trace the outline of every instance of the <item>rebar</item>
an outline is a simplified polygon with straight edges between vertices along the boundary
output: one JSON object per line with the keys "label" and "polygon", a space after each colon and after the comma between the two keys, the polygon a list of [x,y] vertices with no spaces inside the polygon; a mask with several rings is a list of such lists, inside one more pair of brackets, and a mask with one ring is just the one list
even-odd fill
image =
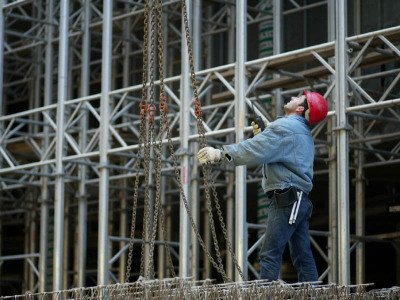
{"label": "rebar", "polygon": [[52,292],[38,293],[27,292],[23,295],[9,296],[1,296],[0,300],[9,300],[27,299],[31,300],[64,299],[78,300],[105,299],[114,299],[118,300],[127,299],[240,299],[342,299],[399,299],[400,295],[400,287],[396,286],[391,288],[377,289],[368,291],[366,290],[374,284],[363,284],[344,286],[336,284],[321,284],[320,282],[294,283],[290,284],[279,281],[270,282],[265,280],[261,280],[242,282],[233,282],[217,284],[212,284],[211,280],[206,280],[196,281],[191,278],[180,278],[176,277],[171,279],[156,280],[141,280],[131,283],[118,284],[65,290]]}

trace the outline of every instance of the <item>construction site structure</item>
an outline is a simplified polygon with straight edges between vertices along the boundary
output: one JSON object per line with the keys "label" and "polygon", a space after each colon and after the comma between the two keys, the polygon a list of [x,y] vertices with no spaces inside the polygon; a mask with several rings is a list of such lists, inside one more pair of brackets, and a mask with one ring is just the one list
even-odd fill
{"label": "construction site structure", "polygon": [[[72,295],[88,286],[97,286],[109,293],[135,293],[125,281],[128,262],[131,279],[136,281],[143,269],[155,268],[155,287],[165,286],[165,294],[175,285],[186,291],[204,287],[203,296],[213,292],[197,282],[210,278],[223,280],[209,259],[216,255],[219,266],[234,283],[212,287],[217,293],[244,291],[242,296],[251,296],[252,288],[275,293],[270,283],[251,284],[246,280],[259,279],[259,253],[265,228],[261,220],[267,217],[263,201],[257,202],[257,187],[262,178],[262,166],[232,167],[213,165],[210,172],[215,188],[210,195],[196,158],[199,149],[198,108],[194,106],[190,67],[191,60],[196,70],[195,83],[201,105],[201,116],[208,145],[219,147],[252,137],[251,121],[259,115],[269,123],[282,114],[285,97],[302,94],[303,90],[320,92],[328,101],[328,118],[311,129],[315,144],[314,189],[310,196],[314,206],[310,235],[322,286],[306,285],[311,293],[324,295],[332,282],[344,287],[356,284],[366,289],[365,282],[378,282],[382,273],[390,274],[390,280],[379,284],[383,288],[400,284],[400,201],[398,164],[400,160],[400,3],[394,0],[378,1],[344,0],[247,0],[185,0],[192,51],[188,51],[186,33],[182,15],[182,0],[147,1],[143,0],[34,0],[1,0],[0,6],[0,212],[0,295],[44,293],[50,291]],[[141,155],[141,109],[143,78],[147,83],[144,96],[155,99],[155,134],[162,128],[159,108],[161,84],[165,90],[169,134],[161,131],[160,162],[151,154]],[[366,260],[368,244],[379,245],[378,255]],[[165,219],[155,222],[158,195]],[[136,225],[135,243],[130,254],[132,218]],[[183,278],[192,277],[192,283],[169,280],[174,273]],[[162,21],[162,40],[154,28],[155,20]],[[143,53],[148,53],[149,71],[143,72]],[[145,29],[144,16],[148,6],[153,7]],[[295,293],[305,287],[299,285],[289,288]],[[133,204],[135,190],[139,193],[137,206]],[[154,228],[146,227],[144,221],[157,224]],[[233,260],[229,247],[230,242],[236,256]],[[147,210],[146,191],[151,202]],[[161,166],[161,175],[153,170]],[[280,289],[290,293],[288,285]],[[158,236],[153,244],[152,232]],[[163,71],[166,79],[158,80]],[[153,149],[159,145],[154,138]]]}

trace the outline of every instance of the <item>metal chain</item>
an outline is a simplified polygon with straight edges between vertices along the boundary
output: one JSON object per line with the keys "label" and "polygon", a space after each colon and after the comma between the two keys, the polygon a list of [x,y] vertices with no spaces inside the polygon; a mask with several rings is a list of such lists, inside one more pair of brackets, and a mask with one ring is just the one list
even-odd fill
{"label": "metal chain", "polygon": [[[164,215],[160,206],[160,198],[161,154],[161,139],[159,142],[159,147],[157,150],[153,140],[154,134],[154,118],[156,109],[154,105],[154,81],[155,25],[155,0],[153,1],[151,11],[152,20],[151,18],[150,89],[149,105],[147,106],[146,99],[146,93],[148,54],[148,32],[149,0],[145,0],[144,54],[143,61],[143,79],[142,100],[141,104],[145,102],[149,119],[149,131],[144,130],[145,126],[141,124],[141,135],[143,139],[145,162],[145,201],[141,269],[140,274],[144,275],[144,258],[146,239],[146,232],[150,233],[150,210],[149,187],[149,179],[150,149],[153,143],[153,152],[157,162],[155,162],[157,182],[157,189],[156,193],[154,223],[150,245],[150,256],[149,269],[147,273],[147,277],[151,277],[153,273],[153,256],[157,222],[158,218],[158,213],[160,213],[160,223],[163,230],[164,239],[166,240],[166,233],[164,223]],[[195,223],[181,183],[179,171],[172,143],[168,120],[166,116],[167,106],[165,100],[164,87],[163,54],[162,13],[162,0],[158,0],[157,10],[158,26],[158,42],[160,77],[160,100],[160,110],[161,114],[160,135],[161,138],[163,127],[167,131],[168,143],[173,161],[175,173],[184,205],[190,220],[193,229],[201,246],[212,264],[222,276],[224,281],[230,281],[224,270],[220,253],[213,219],[209,189],[208,188],[209,184],[207,178],[210,177],[210,181],[219,219],[228,247],[228,249],[232,256],[235,264],[243,280],[245,279],[232,249],[232,245],[227,236],[226,228],[224,223],[210,166],[202,166],[203,170],[208,212],[210,217],[212,232],[218,263],[217,264],[206,247],[200,235]],[[194,63],[188,23],[187,10],[185,0],[182,3],[186,37],[188,49],[196,118],[199,135],[200,147],[202,148],[206,146],[205,131],[202,121],[202,115],[201,106],[198,96],[194,67]],[[132,255],[134,228],[134,222],[132,222],[131,235],[128,264],[129,272],[127,271],[126,280],[128,283],[130,274],[130,265],[132,261]],[[173,277],[175,275],[168,245],[165,241],[169,263],[172,267]],[[134,206],[136,209],[137,203],[137,195],[136,186],[138,186],[138,171],[135,183],[135,192],[136,198]],[[136,217],[136,211],[133,215]]]}
{"label": "metal chain", "polygon": [[165,223],[165,219],[163,209],[160,205],[160,225],[162,230],[164,242],[164,246],[166,251],[167,259],[167,263],[172,275],[172,277],[176,277],[176,276],[172,260],[171,251],[167,242],[167,235]]}
{"label": "metal chain", "polygon": [[141,114],[140,132],[138,144],[138,154],[136,164],[136,169],[137,167],[134,189],[134,196],[132,213],[131,230],[129,250],[128,254],[127,269],[125,278],[125,282],[128,283],[130,278],[131,267],[133,255],[134,235],[135,231],[135,227],[137,207],[139,184],[140,167],[141,159],[143,137],[146,137],[145,129],[146,125],[146,119],[147,105],[144,100],[140,107],[141,111],[140,116]]}
{"label": "metal chain", "polygon": [[170,132],[168,120],[166,118],[165,123],[168,141],[168,144],[170,151],[173,163],[175,174],[182,199],[184,205],[191,224],[192,228],[195,233],[200,245],[212,264],[222,276],[224,281],[230,281],[225,272],[224,269],[219,266],[215,261],[211,255],[204,242],[196,226],[183,189],[179,172],[176,156],[175,156]]}
{"label": "metal chain", "polygon": [[[224,268],[221,256],[221,254],[219,250],[218,239],[216,233],[212,209],[210,196],[209,194],[208,185],[206,182],[206,176],[205,178],[205,182],[206,200],[207,208],[209,216],[209,220],[213,239],[214,246],[217,258],[220,268]],[[204,173],[208,171],[203,165]]]}
{"label": "metal chain", "polygon": [[[183,11],[185,28],[185,32],[189,56],[189,61],[191,73],[192,86],[193,90],[194,98],[195,111],[200,141],[200,147],[202,148],[206,146],[205,131],[202,121],[202,116],[201,105],[199,100],[197,91],[195,74],[193,54],[191,43],[188,21],[186,2],[185,0],[182,0],[182,7]],[[204,178],[205,186],[208,187],[207,180],[208,176],[210,176],[210,180],[211,186],[213,193],[221,226],[223,230],[224,236],[227,243],[228,249],[232,257],[237,270],[243,280],[246,280],[233,251],[231,242],[229,240],[224,222],[223,221],[222,214],[218,200],[217,194],[214,181],[211,175],[211,166],[205,167],[203,164],[203,174]],[[210,196],[207,187],[206,189],[206,197],[208,202]]]}
{"label": "metal chain", "polygon": [[[227,246],[228,250],[230,253],[237,270],[239,274],[243,280],[246,280],[244,275],[240,267],[237,259],[235,254],[233,250],[232,244],[228,236],[227,230],[224,221],[222,213],[220,206],[217,192],[213,181],[212,184],[213,197],[217,211],[218,216],[219,220],[224,236]],[[212,176],[212,174],[209,175]]]}
{"label": "metal chain", "polygon": [[[134,235],[135,229],[136,216],[139,184],[140,163],[142,150],[141,148],[142,142],[145,146],[147,144],[146,131],[146,120],[148,107],[146,99],[147,68],[148,66],[148,25],[149,9],[148,0],[145,1],[144,24],[144,29],[143,58],[142,81],[142,100],[140,104],[140,113],[141,119],[140,128],[140,132],[138,144],[138,152],[137,169],[135,181],[134,194],[134,202],[133,207],[131,229],[130,242],[128,256],[127,269],[125,277],[125,282],[129,282],[130,279],[131,267],[133,256]],[[146,164],[146,157],[145,162]]]}
{"label": "metal chain", "polygon": [[153,123],[149,121],[149,129],[145,133],[148,137],[144,144],[144,152],[145,166],[144,164],[145,172],[145,184],[144,207],[144,217],[142,237],[142,246],[141,257],[142,257],[141,261],[140,274],[141,276],[145,276],[144,268],[145,254],[145,248],[147,241],[147,236],[150,232],[150,197],[149,192],[150,188],[149,184],[150,174],[150,150],[151,146],[150,143],[152,136],[152,131]]}
{"label": "metal chain", "polygon": [[[145,165],[145,184],[144,207],[144,215],[143,224],[141,258],[140,275],[145,276],[144,266],[145,258],[145,250],[147,241],[147,237],[150,232],[150,196],[149,191],[150,169],[150,153],[152,134],[154,127],[154,106],[153,102],[154,76],[154,45],[153,47],[154,41],[153,18],[151,21],[151,38],[150,69],[150,88],[149,103],[147,113],[149,116],[148,123],[149,127],[145,134],[149,136],[145,141],[144,145]],[[145,13],[147,13],[147,22],[145,22],[144,35],[145,45],[146,43],[143,54],[147,58],[143,58],[147,63],[148,47],[148,19],[150,14],[149,11],[149,0],[145,0]],[[143,84],[142,96],[146,94],[147,72],[146,74],[146,78],[143,78],[144,83]],[[148,66],[146,64],[146,72]]]}
{"label": "metal chain", "polygon": [[[161,166],[162,144],[162,137],[166,126],[164,126],[167,115],[167,107],[165,94],[164,87],[164,64],[163,31],[163,27],[162,0],[158,0],[157,7],[158,31],[158,45],[159,67],[160,93],[160,104],[159,106],[161,119],[160,122],[159,145],[159,166],[160,170],[159,174],[161,175]],[[172,261],[171,252],[169,246],[167,242],[167,235],[165,225],[165,221],[163,209],[160,203],[159,205],[160,225],[162,231],[167,258],[167,262],[171,270],[172,277],[176,277]],[[157,184],[158,189],[160,184]],[[159,180],[159,177],[156,179]]]}
{"label": "metal chain", "polygon": [[[156,235],[157,230],[158,216],[160,205],[160,197],[161,193],[160,189],[161,181],[161,171],[162,147],[161,138],[156,146],[156,139],[153,140],[153,151],[155,168],[156,182],[156,194],[155,201],[154,216],[152,226],[153,227],[152,234],[149,251],[150,251],[149,256],[149,264],[147,276],[149,278],[154,278],[154,247]],[[163,124],[160,122],[160,131],[159,136],[162,137],[163,128]]]}
{"label": "metal chain", "polygon": [[[193,54],[191,43],[188,20],[186,2],[185,0],[182,0],[182,5],[184,20],[185,29],[185,33],[187,44],[189,57],[189,61],[193,93],[194,97],[195,113],[197,121],[199,136],[200,144],[201,149],[206,146],[205,132],[201,117],[202,116],[201,105],[198,96],[195,74]],[[207,208],[209,213],[210,220],[214,245],[219,266],[220,271],[224,269],[221,256],[219,249],[218,242],[216,234],[211,206],[210,194],[209,194],[207,177],[208,175],[207,167],[202,166],[203,171],[205,186]],[[224,281],[229,281],[225,274]],[[211,176],[211,180],[213,183],[213,179]]]}
{"label": "metal chain", "polygon": [[[151,217],[150,210],[151,212],[150,197],[150,156],[153,138],[154,138],[154,120],[156,109],[154,102],[154,98],[155,56],[155,28],[156,24],[155,15],[155,2],[153,0],[151,10],[151,30],[150,53],[150,85],[148,114],[149,118],[149,129],[147,133],[149,137],[145,146],[145,159],[147,166],[145,166],[145,188],[144,215],[142,251],[141,270],[141,275],[146,276],[146,280],[150,278],[148,276],[151,272],[149,267],[148,271],[146,275],[144,269],[145,255],[145,250],[147,241],[147,237],[151,234]],[[152,254],[149,248],[149,259]]]}

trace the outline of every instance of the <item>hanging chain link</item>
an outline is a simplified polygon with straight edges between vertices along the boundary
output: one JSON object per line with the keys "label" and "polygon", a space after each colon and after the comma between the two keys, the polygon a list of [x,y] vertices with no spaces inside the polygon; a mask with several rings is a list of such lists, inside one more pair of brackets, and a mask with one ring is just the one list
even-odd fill
{"label": "hanging chain link", "polygon": [[127,268],[125,278],[125,282],[128,283],[130,278],[132,260],[133,258],[133,249],[134,241],[135,227],[137,207],[139,184],[141,156],[142,148],[141,150],[142,138],[146,136],[145,129],[145,111],[147,111],[147,105],[141,108],[141,115],[140,132],[138,144],[138,154],[136,164],[136,173],[134,189],[134,196],[132,212],[131,231],[129,249],[128,255]]}
{"label": "hanging chain link", "polygon": [[[150,91],[149,104],[147,105],[146,118],[147,118],[147,113],[150,117],[150,119],[146,119],[148,127],[145,133],[147,137],[144,141],[145,179],[144,211],[142,238],[141,256],[140,275],[145,276],[144,266],[145,260],[145,252],[147,237],[149,233],[150,227],[150,200],[149,189],[150,171],[149,173],[150,165],[150,153],[152,134],[152,129],[153,123],[151,122],[151,117],[150,112],[152,108],[153,103],[152,99],[151,86]],[[145,99],[147,92],[146,86],[147,82],[148,52],[148,20],[150,15],[149,12],[149,0],[145,0],[145,9],[146,17],[145,15],[144,34],[144,42],[143,61],[147,63],[142,67],[146,69],[146,77],[143,77],[143,83],[142,98]],[[152,75],[152,71],[155,68],[152,66],[153,62],[151,60],[150,65],[150,78],[155,77]],[[150,59],[152,56],[150,53]]]}
{"label": "hanging chain link", "polygon": [[[158,217],[159,210],[160,204],[160,187],[161,183],[160,179],[161,175],[161,150],[162,144],[158,142],[158,146],[156,145],[156,141],[154,138],[153,143],[154,166],[156,178],[156,195],[155,200],[154,215],[152,225],[152,234],[150,242],[149,253],[149,264],[146,279],[150,279],[154,277],[154,247],[157,229]],[[162,132],[162,127],[159,131]]]}
{"label": "hanging chain link", "polygon": [[[193,54],[191,43],[188,20],[186,2],[185,0],[182,0],[182,5],[184,20],[185,28],[185,32],[189,56],[189,60],[194,98],[195,112],[200,142],[200,147],[202,148],[206,146],[205,130],[202,121],[202,116],[201,105],[198,96],[195,74]],[[202,166],[203,171],[204,181],[206,188],[206,196],[207,202],[210,201],[210,196],[208,190],[208,184],[207,179],[209,175],[211,185],[219,219],[229,251],[232,257],[237,270],[243,280],[246,280],[244,275],[239,265],[236,257],[233,251],[231,242],[228,237],[226,227],[223,220],[222,214],[219,203],[215,186],[214,180],[211,173],[211,166],[207,165],[207,166]]]}
{"label": "hanging chain link", "polygon": [[133,251],[135,228],[137,206],[139,186],[140,165],[141,159],[142,147],[141,149],[142,142],[145,146],[147,144],[146,123],[146,119],[148,107],[146,99],[147,68],[148,66],[148,23],[149,9],[148,0],[145,1],[144,24],[144,33],[143,54],[143,58],[142,81],[143,84],[142,89],[142,100],[140,104],[140,115],[141,119],[140,128],[140,133],[138,143],[138,153],[136,165],[137,170],[136,173],[134,191],[134,200],[131,225],[131,229],[130,242],[128,256],[127,269],[125,277],[125,282],[129,282],[130,278],[132,259],[133,261]]}
{"label": "hanging chain link", "polygon": [[150,212],[151,212],[150,197],[150,164],[151,156],[150,158],[151,142],[153,136],[152,134],[154,130],[154,123],[149,120],[148,125],[148,132],[147,130],[148,138],[147,142],[144,146],[145,150],[144,152],[145,156],[145,184],[144,207],[144,217],[142,237],[142,247],[141,258],[142,256],[141,262],[140,275],[145,277],[145,255],[146,245],[148,241],[148,238],[150,234],[151,217]]}
{"label": "hanging chain link", "polygon": [[[164,59],[163,36],[163,23],[162,0],[158,0],[157,5],[158,32],[158,45],[159,67],[160,93],[160,103],[159,107],[161,119],[160,122],[159,140],[158,157],[159,157],[157,171],[158,169],[157,178],[157,186],[158,192],[160,189],[160,182],[161,172],[162,144],[162,140],[165,128],[165,121],[167,117],[167,107],[165,94],[164,87]],[[167,262],[169,266],[172,276],[176,277],[172,261],[171,252],[169,246],[167,242],[167,235],[165,225],[165,219],[164,215],[163,208],[160,202],[160,191],[156,199],[156,204],[158,198],[158,206],[160,217],[160,226],[162,231],[167,258]]]}
{"label": "hanging chain link", "polygon": [[[148,112],[149,118],[149,131],[150,137],[148,141],[148,158],[150,162],[150,156],[152,146],[153,148],[153,152],[155,151],[154,146],[155,116],[156,112],[156,108],[154,104],[154,91],[155,69],[155,31],[156,27],[155,4],[155,0],[153,0],[151,10],[151,31],[150,54],[150,85],[149,108]],[[146,238],[149,237],[151,241],[153,234],[155,236],[156,229],[154,226],[150,226],[156,221],[157,210],[155,210],[155,214],[153,217],[153,222],[151,222],[151,213],[150,188],[149,184],[150,179],[150,164],[145,172],[149,172],[148,180],[146,183],[145,202],[145,206],[148,212],[145,217],[146,229]],[[152,261],[153,259],[154,242],[152,246],[151,242],[150,243],[148,251],[149,259],[148,269],[146,273],[146,279],[150,279],[153,273],[152,267],[153,263]],[[142,243],[142,249],[145,249],[145,245],[147,242],[147,238],[145,242]],[[142,264],[145,259],[144,252],[143,251],[142,258]],[[154,161],[156,158],[154,156]]]}
{"label": "hanging chain link", "polygon": [[224,281],[230,281],[225,272],[223,267],[217,264],[209,251],[206,246],[198,230],[193,218],[189,205],[184,192],[182,184],[176,157],[174,151],[171,137],[170,133],[168,120],[166,118],[165,122],[168,141],[168,143],[173,163],[174,170],[183,203],[190,221],[192,228],[195,233],[200,245],[212,264],[222,276]]}

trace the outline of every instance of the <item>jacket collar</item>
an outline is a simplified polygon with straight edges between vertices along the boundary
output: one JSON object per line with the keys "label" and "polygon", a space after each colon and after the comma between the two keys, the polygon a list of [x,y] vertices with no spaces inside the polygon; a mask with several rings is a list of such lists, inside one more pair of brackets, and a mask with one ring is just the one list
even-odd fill
{"label": "jacket collar", "polygon": [[303,117],[296,114],[286,117],[287,116],[281,116],[277,117],[277,119],[284,118],[292,118],[298,120],[307,125],[309,125],[308,121]]}

